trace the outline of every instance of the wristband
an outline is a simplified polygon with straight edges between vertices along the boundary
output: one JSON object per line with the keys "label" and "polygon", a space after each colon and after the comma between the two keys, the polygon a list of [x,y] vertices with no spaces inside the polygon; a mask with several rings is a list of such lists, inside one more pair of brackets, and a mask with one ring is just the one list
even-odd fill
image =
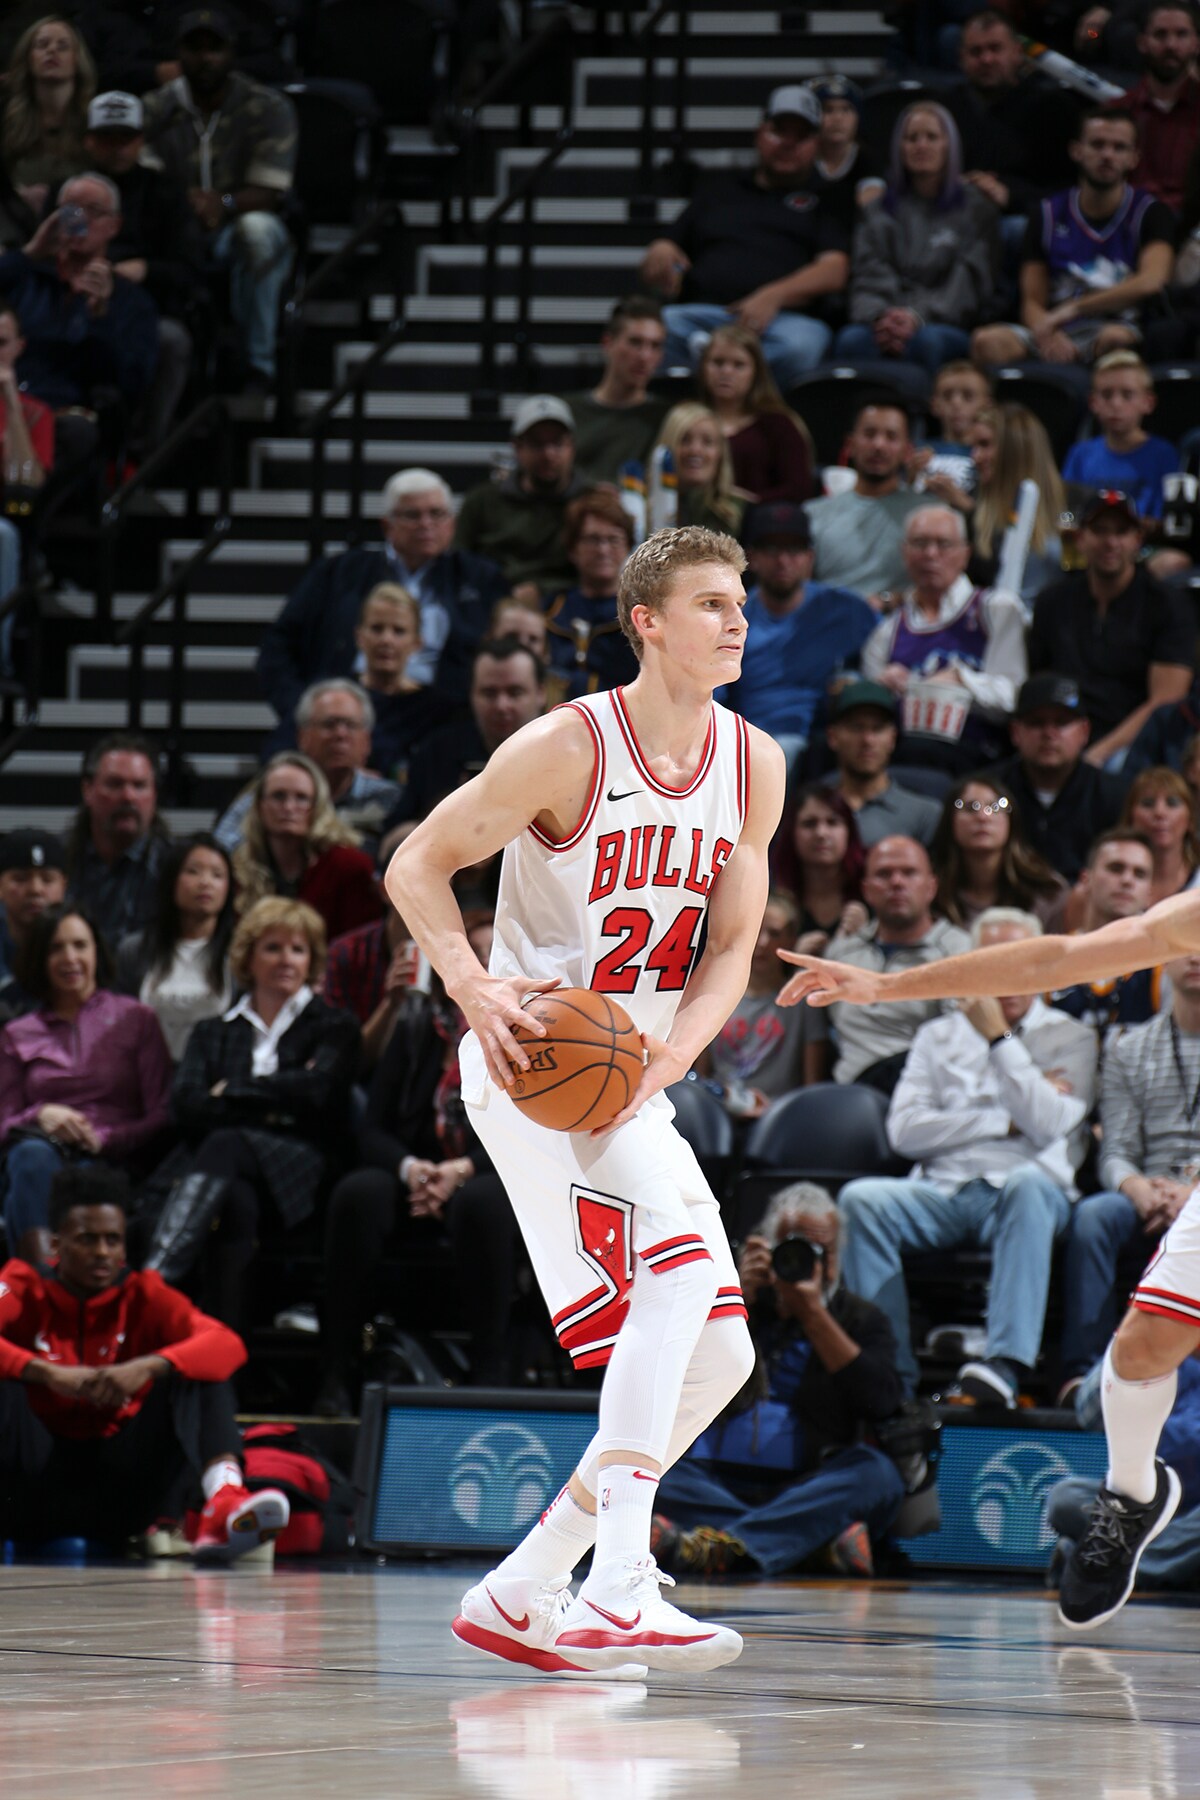
{"label": "wristband", "polygon": [[989,1051],[1001,1044],[1012,1040],[1014,1033],[1010,1030],[1006,1030],[997,1036],[988,1040],[988,1045]]}
{"label": "wristband", "polygon": [[235,197],[232,192],[227,192],[221,195],[221,206],[227,217],[234,218],[239,214]]}

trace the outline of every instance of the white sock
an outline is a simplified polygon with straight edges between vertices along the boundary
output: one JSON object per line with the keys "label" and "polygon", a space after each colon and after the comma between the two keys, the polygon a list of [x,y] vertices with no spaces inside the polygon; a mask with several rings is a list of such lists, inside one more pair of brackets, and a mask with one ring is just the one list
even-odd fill
{"label": "white sock", "polygon": [[1111,1343],[1105,1356],[1101,1383],[1103,1412],[1110,1460],[1107,1487],[1142,1504],[1153,1500],[1157,1487],[1155,1456],[1160,1435],[1173,1406],[1177,1388],[1176,1371],[1148,1381],[1126,1381],[1113,1368]]}
{"label": "white sock", "polygon": [[551,1580],[568,1575],[595,1540],[596,1517],[579,1505],[572,1495],[568,1486],[564,1485],[526,1536],[497,1567],[496,1574]]}
{"label": "white sock", "polygon": [[202,1486],[205,1502],[209,1501],[223,1488],[230,1485],[243,1486],[243,1474],[240,1466],[234,1459],[226,1458],[211,1463],[202,1473]]}
{"label": "white sock", "polygon": [[596,1548],[592,1568],[583,1586],[590,1592],[601,1592],[614,1574],[620,1574],[631,1559],[648,1557],[653,1512],[657,1500],[659,1477],[646,1469],[616,1463],[599,1469],[596,1524]]}

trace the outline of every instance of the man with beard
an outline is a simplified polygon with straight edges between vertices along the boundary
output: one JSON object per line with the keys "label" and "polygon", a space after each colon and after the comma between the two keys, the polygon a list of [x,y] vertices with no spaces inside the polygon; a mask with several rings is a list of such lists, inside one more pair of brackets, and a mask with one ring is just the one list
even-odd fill
{"label": "man with beard", "polygon": [[815,572],[818,580],[868,595],[901,587],[907,578],[903,550],[905,524],[909,514],[926,502],[924,495],[906,486],[903,478],[911,449],[909,419],[904,407],[892,400],[866,401],[857,412],[847,443],[849,460],[858,477],[854,489],[805,503],[815,554]]}
{"label": "man with beard", "polygon": [[1019,215],[1071,176],[1066,146],[1072,134],[1077,104],[1073,97],[1028,64],[1012,22],[996,9],[985,8],[964,22],[960,42],[961,79],[940,95],[959,128],[965,179],[1006,215]]}
{"label": "man with beard", "polygon": [[1085,756],[1091,729],[1077,681],[1049,670],[1029,677],[1021,687],[1009,728],[1015,755],[987,769],[988,777],[1013,795],[1025,830],[1040,853],[1069,883],[1074,883],[1084,868],[1097,835],[1117,823],[1125,789],[1121,779],[1094,766]]}
{"label": "man with beard", "polygon": [[575,573],[562,537],[566,504],[586,488],[575,472],[574,419],[568,404],[557,396],[542,394],[525,399],[517,409],[512,425],[512,445],[517,467],[505,481],[489,480],[467,494],[459,511],[455,540],[458,547],[499,564],[510,587],[531,583],[541,589],[569,586]]}
{"label": "man with beard", "polygon": [[1200,82],[1195,71],[1200,42],[1195,16],[1190,6],[1174,3],[1151,5],[1137,41],[1144,69],[1141,81],[1130,91],[1111,104],[1136,119],[1140,138],[1139,185],[1178,212],[1182,206],[1187,170],[1200,133]]}
{"label": "man with beard", "polygon": [[185,12],[179,27],[180,77],[145,99],[146,165],[163,169],[185,186],[213,263],[230,268],[230,306],[242,339],[247,388],[264,391],[274,383],[279,302],[293,251],[282,211],[293,184],[297,147],[297,122],[292,104],[284,95],[233,69],[235,30],[226,15],[213,7]]}
{"label": "man with beard", "polygon": [[81,783],[82,802],[67,839],[68,898],[84,906],[110,945],[117,945],[122,937],[149,924],[155,910],[158,873],[168,839],[167,829],[157,813],[157,773],[155,752],[147,740],[133,734],[112,734],[93,745],[84,759]]}
{"label": "man with beard", "polygon": [[1029,215],[1020,268],[1020,322],[981,326],[972,336],[972,358],[983,365],[1005,364],[1029,358],[1059,363],[1092,362],[1110,351],[1140,343],[1142,313],[1146,302],[1162,294],[1173,270],[1175,222],[1168,207],[1126,179],[1139,162],[1138,125],[1130,113],[1093,109],[1084,115],[1070,153],[1078,169],[1078,185],[1047,198]]}
{"label": "man with beard", "polygon": [[912,838],[928,849],[942,812],[938,802],[899,786],[889,775],[889,764],[897,743],[897,700],[891,691],[880,683],[858,680],[845,685],[828,703],[827,743],[836,761],[836,779],[831,783],[855,813],[860,838],[866,849],[892,835]]}

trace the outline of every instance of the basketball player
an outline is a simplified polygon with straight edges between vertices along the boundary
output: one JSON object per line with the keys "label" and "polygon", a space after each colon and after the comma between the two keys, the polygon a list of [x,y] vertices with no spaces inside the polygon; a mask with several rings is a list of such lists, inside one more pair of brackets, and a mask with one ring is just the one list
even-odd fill
{"label": "basketball player", "polygon": [[[632,685],[567,704],[513,734],[476,779],[447,798],[399,849],[386,875],[388,893],[470,1023],[461,1052],[462,1095],[471,1123],[506,1185],[559,1339],[579,1368],[606,1366],[596,1435],[572,1477],[522,1543],[464,1598],[454,1632],[480,1650],[551,1672],[643,1675],[648,1668],[710,1670],[741,1653],[738,1633],[696,1621],[668,1603],[649,1545],[658,1480],[744,1383],[754,1364],[744,1305],[717,1204],[660,1091],[683,1076],[744,995],[767,895],[767,849],[782,810],[783,754],[771,739],[712,701],[713,690],[739,675],[745,632],[742,549],[727,535],[692,527],[656,532],[629,557],[618,583],[619,620],[641,663]],[[530,1057],[513,1028],[546,1034],[522,1002],[561,983],[614,995],[641,1031],[647,1058],[638,1088],[605,1131],[557,1133],[529,1121],[507,1091]],[[504,847],[490,972],[470,949],[450,879]],[[569,1574],[593,1545],[593,1567],[574,1599]]]}
{"label": "basketball player", "polygon": [[[1200,1186],[1193,1191],[1142,1276],[1129,1310],[1106,1353],[1101,1387],[1110,1466],[1088,1523],[1063,1572],[1059,1614],[1066,1625],[1080,1630],[1104,1623],[1121,1608],[1131,1593],[1142,1553],[1172,1519],[1182,1493],[1178,1475],[1155,1457],[1159,1436],[1174,1403],[1177,1367],[1200,1346]],[[888,976],[780,950],[780,957],[800,966],[778,995],[779,1004],[868,1004],[884,1000],[988,997],[1027,994],[1114,978],[1183,957],[1200,957],[1200,892],[1167,898],[1141,916],[1118,920],[1085,935],[1044,937],[990,947]],[[1182,1106],[1194,1112],[1199,1089],[1196,1039],[1175,1040]],[[994,1049],[1014,1035],[1006,1030],[991,1041]]]}

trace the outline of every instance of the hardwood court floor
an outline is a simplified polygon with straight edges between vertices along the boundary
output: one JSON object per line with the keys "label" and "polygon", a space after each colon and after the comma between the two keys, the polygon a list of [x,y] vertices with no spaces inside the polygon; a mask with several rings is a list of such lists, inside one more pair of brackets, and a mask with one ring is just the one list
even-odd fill
{"label": "hardwood court floor", "polygon": [[791,1583],[679,1589],[685,1602],[739,1624],[748,1640],[740,1662],[689,1683],[653,1676],[645,1687],[523,1680],[454,1642],[446,1627],[471,1571],[363,1566],[343,1571],[249,1569],[199,1574],[175,1565],[79,1569],[21,1566],[0,1569],[0,1793],[7,1800],[170,1796],[358,1800],[669,1800],[766,1800],[1175,1800],[1200,1795],[1200,1611],[1139,1602],[1094,1637],[1066,1640],[1047,1598],[1034,1592],[939,1585],[910,1588]]}

